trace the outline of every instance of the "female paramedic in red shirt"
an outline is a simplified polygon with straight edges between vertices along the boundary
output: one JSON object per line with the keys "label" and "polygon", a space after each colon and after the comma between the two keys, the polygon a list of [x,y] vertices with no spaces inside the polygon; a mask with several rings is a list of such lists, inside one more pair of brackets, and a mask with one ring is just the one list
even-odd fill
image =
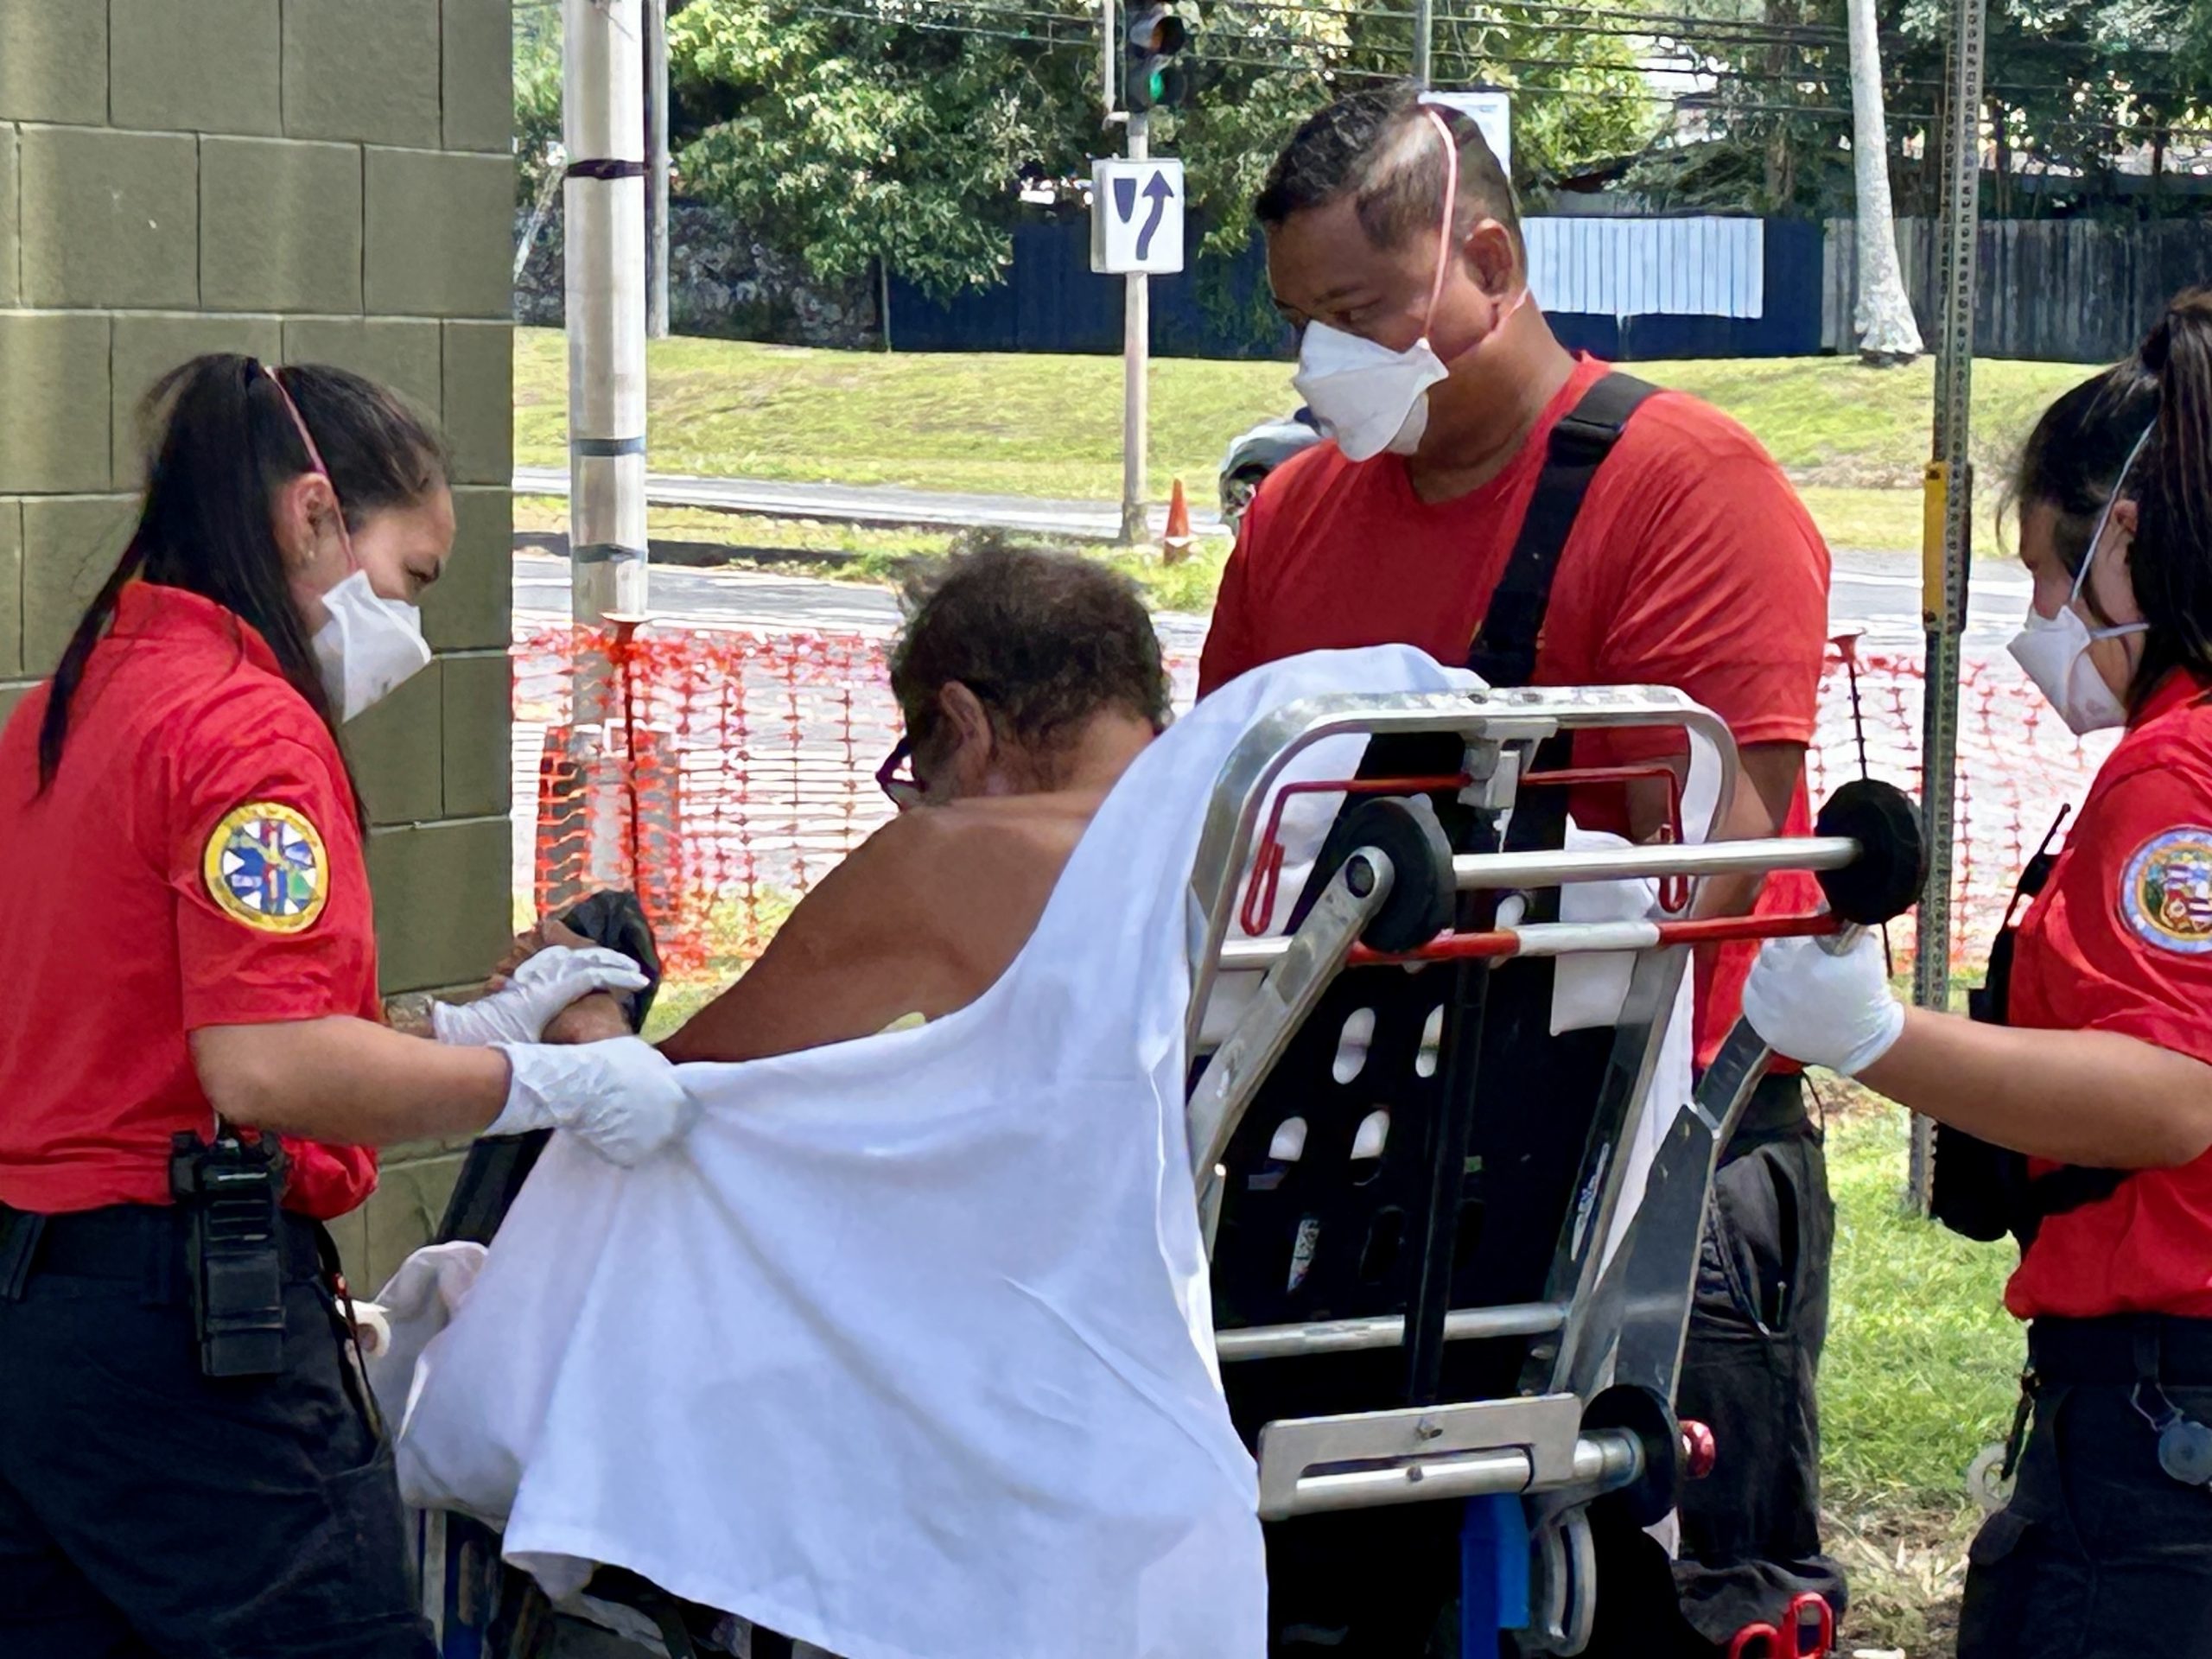
{"label": "female paramedic in red shirt", "polygon": [[1960,1659],[2088,1659],[2212,1656],[2212,289],[2178,298],[2134,358],[2059,399],[2030,437],[2016,483],[2023,556],[2034,579],[2034,607],[2013,653],[2075,732],[2126,727],[2012,940],[2004,1025],[1900,1007],[1872,938],[1838,957],[1804,940],[1764,946],[1745,995],[1745,1017],[1781,1053],[1839,1070],[1978,1142],[2022,1155],[2005,1205],[2026,1246],[2005,1300],[2029,1328],[2033,1421],[2008,1506],[1988,1521],[1973,1547],[1959,1647]]}
{"label": "female paramedic in red shirt", "polygon": [[161,429],[135,533],[45,685],[26,698],[0,735],[0,904],[15,970],[0,1017],[0,1652],[13,1659],[153,1655],[422,1659],[434,1651],[410,1586],[391,1457],[344,1339],[321,1222],[358,1206],[375,1184],[374,1146],[418,1138],[566,1126],[616,1161],[632,1162],[683,1131],[693,1106],[670,1065],[639,1041],[553,1049],[535,1043],[550,1015],[587,991],[644,982],[613,953],[573,952],[478,1004],[435,1011],[435,1041],[397,1033],[381,1021],[360,811],[336,728],[429,661],[414,602],[448,559],[454,524],[441,441],[389,394],[348,373],[205,356],[172,373],[150,404]]}

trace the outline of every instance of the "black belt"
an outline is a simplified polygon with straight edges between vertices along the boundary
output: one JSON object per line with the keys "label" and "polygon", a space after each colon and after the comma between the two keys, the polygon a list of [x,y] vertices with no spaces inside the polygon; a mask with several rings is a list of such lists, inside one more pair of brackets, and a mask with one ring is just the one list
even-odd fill
{"label": "black belt", "polygon": [[[188,1296],[185,1264],[186,1215],[173,1205],[124,1205],[50,1215],[19,1211],[0,1204],[0,1300],[12,1300],[34,1275],[142,1283],[151,1300],[168,1302]],[[286,1211],[280,1220],[279,1243],[286,1281],[309,1283],[321,1278],[321,1224],[308,1217]]]}
{"label": "black belt", "polygon": [[2029,1333],[2031,1366],[2040,1382],[2051,1385],[2134,1385],[2141,1378],[2137,1344],[2145,1338],[2154,1338],[2158,1381],[2177,1388],[2212,1387],[2212,1319],[2144,1314],[2082,1319],[2043,1318],[2031,1322]]}

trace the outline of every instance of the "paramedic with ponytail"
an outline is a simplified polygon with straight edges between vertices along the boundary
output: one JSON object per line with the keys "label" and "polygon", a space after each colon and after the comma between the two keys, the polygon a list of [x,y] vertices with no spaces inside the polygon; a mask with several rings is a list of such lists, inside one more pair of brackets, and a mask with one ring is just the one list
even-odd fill
{"label": "paramedic with ponytail", "polygon": [[393,397],[350,373],[205,356],[171,373],[149,403],[158,432],[136,531],[46,683],[23,700],[0,737],[0,901],[13,971],[0,1026],[0,1652],[13,1659],[160,1655],[427,1659],[434,1651],[410,1583],[397,1491],[382,1425],[360,1380],[324,1221],[357,1207],[373,1188],[379,1144],[563,1126],[617,1162],[634,1162],[683,1131],[694,1107],[667,1063],[633,1039],[572,1050],[537,1045],[545,1021],[586,993],[643,984],[633,963],[608,951],[549,951],[483,1002],[433,1010],[434,1041],[382,1023],[359,807],[337,729],[429,662],[415,602],[443,569],[454,531],[442,442]]}
{"label": "paramedic with ponytail", "polygon": [[[2024,1243],[2005,1301],[2030,1326],[2027,1402],[2033,1413],[2007,1506],[1988,1521],[1972,1548],[1959,1659],[2114,1659],[2152,1653],[2212,1656],[2212,289],[2180,296],[2133,359],[2067,394],[2044,415],[2026,447],[2014,492],[2036,598],[2013,654],[2075,732],[2125,728],[2018,927],[1999,947],[1982,1021],[1902,1007],[1890,988],[1878,940],[1832,957],[1805,939],[1765,945],[1745,992],[1745,1017],[1780,1052],[1847,1073],[1939,1123],[1937,1214],[1966,1231],[1986,1211]],[[1942,1190],[1965,1171],[1982,1190]]]}

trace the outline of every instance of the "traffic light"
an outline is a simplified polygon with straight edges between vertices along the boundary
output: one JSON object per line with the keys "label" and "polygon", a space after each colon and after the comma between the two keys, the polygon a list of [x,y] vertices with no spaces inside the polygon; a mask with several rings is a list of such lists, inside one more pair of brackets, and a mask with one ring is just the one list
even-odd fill
{"label": "traffic light", "polygon": [[1184,71],[1172,61],[1187,43],[1188,29],[1180,16],[1167,4],[1138,3],[1130,7],[1123,54],[1123,88],[1125,106],[1131,114],[1173,106],[1181,101],[1185,89]]}

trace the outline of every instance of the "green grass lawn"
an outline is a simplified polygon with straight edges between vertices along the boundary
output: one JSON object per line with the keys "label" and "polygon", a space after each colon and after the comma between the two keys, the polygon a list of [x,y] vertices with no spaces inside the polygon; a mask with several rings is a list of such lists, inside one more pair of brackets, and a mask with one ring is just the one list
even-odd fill
{"label": "green grass lawn", "polygon": [[[843,353],[678,337],[650,344],[652,454],[655,470],[794,481],[825,480],[1087,499],[1114,499],[1120,487],[1121,363],[1112,357]],[[1840,358],[1636,364],[1636,373],[1708,398],[1747,423],[1799,482],[1825,532],[1837,546],[1912,549],[1919,543],[1918,482],[1928,450],[1933,365],[1875,372]],[[1179,475],[1201,503],[1212,499],[1216,469],[1228,441],[1249,426],[1293,407],[1287,364],[1161,359],[1152,368],[1150,473],[1158,496]],[[1985,361],[1975,365],[1976,458],[1986,499],[1993,499],[2005,462],[2039,409],[2089,372],[2077,365]],[[566,454],[565,338],[556,330],[518,330],[515,372],[517,461],[557,467]]]}
{"label": "green grass lawn", "polygon": [[1839,1221],[1829,1335],[1822,1368],[1824,1471],[1828,1502],[1842,1508],[1955,1505],[1963,1502],[1966,1466],[1983,1446],[2002,1438],[2009,1426],[2025,1350],[2021,1328],[2001,1307],[2002,1286],[2017,1258],[2010,1245],[1978,1245],[1902,1210],[1908,1137],[1902,1111],[1871,1104],[1830,1119],[1827,1157]]}

